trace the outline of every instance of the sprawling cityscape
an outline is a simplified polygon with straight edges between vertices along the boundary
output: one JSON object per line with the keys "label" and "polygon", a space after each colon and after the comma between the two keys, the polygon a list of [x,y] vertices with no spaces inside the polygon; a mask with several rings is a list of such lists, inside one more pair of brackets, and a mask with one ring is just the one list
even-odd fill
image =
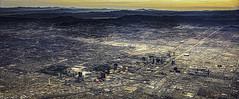
{"label": "sprawling cityscape", "polygon": [[0,98],[8,99],[15,98],[19,99],[30,98],[48,98],[109,99],[125,99],[129,98],[140,99],[186,99],[190,98],[199,99],[211,98],[216,99],[239,99],[239,71],[238,67],[239,59],[239,17],[238,10],[228,11],[172,11],[150,10],[125,10],[103,9],[49,8],[19,8],[0,8],[0,94]]}

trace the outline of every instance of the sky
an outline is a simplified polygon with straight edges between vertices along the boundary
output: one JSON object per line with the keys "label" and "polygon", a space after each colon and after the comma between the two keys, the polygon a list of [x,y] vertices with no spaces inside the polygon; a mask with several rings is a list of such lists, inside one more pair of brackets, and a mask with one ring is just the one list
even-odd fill
{"label": "sky", "polygon": [[100,8],[119,9],[146,9],[167,10],[233,10],[238,9],[239,1],[239,0],[0,0],[0,6],[3,7],[67,7],[88,8]]}

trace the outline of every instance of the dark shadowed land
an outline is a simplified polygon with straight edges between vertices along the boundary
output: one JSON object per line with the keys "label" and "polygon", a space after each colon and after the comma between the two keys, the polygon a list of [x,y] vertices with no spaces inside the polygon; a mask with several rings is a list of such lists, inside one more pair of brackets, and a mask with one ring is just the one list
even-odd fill
{"label": "dark shadowed land", "polygon": [[239,99],[239,71],[238,67],[239,57],[239,14],[238,10],[230,11],[177,11],[139,10],[88,9],[68,8],[29,8],[19,7],[17,8],[0,8],[0,98],[92,98],[103,99],[134,98],[138,99],[153,98],[159,99],[160,98],[180,99],[185,98],[226,98]]}

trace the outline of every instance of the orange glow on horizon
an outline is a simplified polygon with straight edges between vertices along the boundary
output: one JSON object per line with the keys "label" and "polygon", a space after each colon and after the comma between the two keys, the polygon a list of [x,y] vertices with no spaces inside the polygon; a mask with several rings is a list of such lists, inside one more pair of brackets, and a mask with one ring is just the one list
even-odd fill
{"label": "orange glow on horizon", "polygon": [[148,9],[167,10],[233,10],[237,9],[239,4],[239,0],[3,0],[1,1],[0,2],[0,6],[3,7],[19,7],[17,6],[26,7],[68,7],[87,8],[100,8],[119,9],[143,9],[141,8]]}

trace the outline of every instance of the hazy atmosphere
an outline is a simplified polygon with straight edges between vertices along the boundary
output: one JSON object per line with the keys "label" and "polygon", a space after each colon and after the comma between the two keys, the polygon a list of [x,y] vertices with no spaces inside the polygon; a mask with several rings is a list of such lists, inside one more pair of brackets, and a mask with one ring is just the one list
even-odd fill
{"label": "hazy atmosphere", "polygon": [[141,8],[148,9],[169,10],[233,10],[237,9],[238,5],[238,0],[0,0],[0,3],[1,7],[69,7],[88,8],[102,8],[121,9],[143,9]]}

